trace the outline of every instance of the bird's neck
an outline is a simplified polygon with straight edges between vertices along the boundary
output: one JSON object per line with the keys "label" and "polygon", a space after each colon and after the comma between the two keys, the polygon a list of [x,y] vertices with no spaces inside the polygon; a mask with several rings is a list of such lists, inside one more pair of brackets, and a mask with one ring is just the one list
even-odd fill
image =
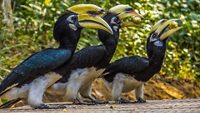
{"label": "bird's neck", "polygon": [[68,50],[75,51],[77,44],[80,38],[80,34],[79,36],[80,33],[75,34],[71,33],[70,34],[69,33],[67,37],[67,35],[63,35],[61,39],[60,37],[59,44],[59,48],[70,49]]}
{"label": "bird's neck", "polygon": [[145,71],[143,71],[139,73],[137,73],[138,75],[136,77],[137,80],[146,82],[147,81],[151,78],[157,73],[159,72],[163,63],[163,60],[165,55],[163,54],[152,54],[152,55],[149,59],[148,57],[149,61],[149,67],[146,68]]}
{"label": "bird's neck", "polygon": [[112,58],[116,49],[118,42],[118,40],[119,36],[117,32],[115,35],[111,35],[106,33],[99,33],[99,37],[101,41],[103,44],[104,45],[100,45],[105,48],[105,53],[102,60],[101,60],[102,62],[98,64],[99,68],[105,68],[105,66],[107,66]]}
{"label": "bird's neck", "polygon": [[[157,54],[153,54],[151,58],[149,58],[149,65],[150,63],[149,67],[150,66],[149,70],[152,75],[152,77],[155,73],[159,72],[163,63],[164,58],[164,54],[161,55]],[[150,74],[149,76],[151,76]]]}
{"label": "bird's neck", "polygon": [[72,43],[71,43],[68,41],[64,42],[60,42],[59,48],[66,49],[68,49],[72,51],[75,51],[77,44],[76,42]]}
{"label": "bird's neck", "polygon": [[118,41],[119,36],[115,36],[115,37],[110,35],[111,37],[112,38],[107,37],[107,38],[103,43],[104,47],[105,46],[108,57],[111,59],[114,54],[115,51],[117,47]]}

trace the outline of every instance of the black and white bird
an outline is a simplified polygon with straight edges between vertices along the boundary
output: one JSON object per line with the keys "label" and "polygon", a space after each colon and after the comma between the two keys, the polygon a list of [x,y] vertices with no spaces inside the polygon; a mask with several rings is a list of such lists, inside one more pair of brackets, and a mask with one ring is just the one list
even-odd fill
{"label": "black and white bird", "polygon": [[86,28],[92,28],[101,29],[106,31],[112,34],[112,30],[108,24],[101,18],[95,15],[102,13],[103,9],[95,5],[89,4],[79,4],[68,8],[67,12],[60,16],[57,21],[54,27],[54,38],[59,42],[60,46],[57,48],[51,48],[45,49],[32,55],[26,59],[20,64],[15,68],[12,71],[0,84],[0,98],[8,100],[6,104],[1,105],[1,108],[7,107],[13,104],[22,99],[27,100],[28,104],[33,107],[42,109],[45,108],[49,108],[49,106],[43,103],[42,98],[43,100],[43,94],[47,88],[53,84],[63,76],[53,70],[57,69],[65,63],[66,65],[70,60],[76,48],[78,41],[80,37],[81,29],[85,27]]}
{"label": "black and white bird", "polygon": [[103,43],[102,45],[94,46],[87,47],[75,53],[72,58],[70,63],[67,64],[59,68],[56,72],[64,75],[66,75],[51,87],[48,89],[48,93],[60,95],[64,95],[64,99],[67,99],[68,101],[72,101],[75,103],[83,103],[78,96],[79,92],[81,96],[85,98],[89,98],[93,102],[97,102],[95,98],[91,95],[91,88],[92,82],[102,74],[105,68],[109,63],[114,53],[117,46],[119,35],[119,30],[122,24],[126,24],[121,21],[121,20],[127,17],[134,16],[140,16],[139,14],[135,12],[131,6],[127,5],[118,5],[116,6],[111,8],[108,12],[103,18],[110,26],[113,30],[113,34],[110,34],[102,30],[98,30],[99,40]]}
{"label": "black and white bird", "polygon": [[103,78],[107,87],[111,89],[112,93],[112,100],[116,101],[118,103],[122,103],[131,102],[129,101],[121,98],[121,94],[125,92],[129,92],[133,90],[135,90],[135,94],[137,101],[135,101],[140,103],[145,102],[144,97],[143,91],[144,83],[146,82],[157,73],[160,71],[163,61],[165,54],[166,48],[166,44],[168,37],[180,29],[181,27],[174,28],[166,32],[167,29],[170,23],[175,22],[175,20],[174,19],[168,20],[163,19],[154,25],[151,31],[150,35],[147,40],[147,46],[146,44],[148,58],[147,56],[147,58],[134,55],[129,57],[125,57],[115,61],[107,66],[106,70],[105,70]]}

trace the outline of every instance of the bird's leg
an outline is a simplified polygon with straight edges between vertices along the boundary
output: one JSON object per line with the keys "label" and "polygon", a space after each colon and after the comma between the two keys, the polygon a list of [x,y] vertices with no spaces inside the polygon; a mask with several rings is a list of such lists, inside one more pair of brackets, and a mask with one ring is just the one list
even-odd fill
{"label": "bird's leg", "polygon": [[144,99],[144,94],[143,90],[144,88],[144,84],[141,85],[137,88],[135,90],[136,99],[137,99],[136,103],[145,103],[147,101],[145,100]]}
{"label": "bird's leg", "polygon": [[[117,104],[118,103],[121,103],[121,95],[123,87],[124,83],[123,85],[123,80],[118,79],[114,79],[113,83],[112,92],[112,100],[115,100]],[[116,76],[117,76],[117,75],[116,74]]]}
{"label": "bird's leg", "polygon": [[30,83],[30,88],[28,93],[28,97],[27,100],[29,105],[35,108],[42,109],[49,109],[50,107],[48,105],[44,104],[42,100],[43,98],[44,90],[45,92],[48,83],[48,79],[47,81],[46,77],[42,76],[38,78],[32,81],[34,82]]}
{"label": "bird's leg", "polygon": [[97,100],[96,99],[95,97],[91,95],[92,89],[92,83],[89,83],[88,86],[80,91],[81,96],[85,98],[87,98],[91,101],[89,101],[86,100],[84,101],[92,104],[103,104],[106,102]]}
{"label": "bird's leg", "polygon": [[66,99],[70,101],[73,101],[74,104],[77,104],[82,103],[78,97],[78,92],[80,88],[81,83],[80,85],[79,81],[76,80],[78,79],[73,79],[75,80],[70,80],[67,85],[66,87],[66,91],[64,97],[64,99]]}

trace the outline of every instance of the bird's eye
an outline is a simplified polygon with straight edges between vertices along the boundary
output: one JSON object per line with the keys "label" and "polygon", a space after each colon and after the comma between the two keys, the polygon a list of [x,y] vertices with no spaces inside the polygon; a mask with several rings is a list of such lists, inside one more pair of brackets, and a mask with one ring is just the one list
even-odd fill
{"label": "bird's eye", "polygon": [[77,17],[76,15],[70,15],[66,20],[70,23],[74,23],[74,22]]}
{"label": "bird's eye", "polygon": [[113,24],[119,24],[120,22],[118,18],[116,17],[112,17],[110,23]]}
{"label": "bird's eye", "polygon": [[156,34],[152,33],[154,34],[151,34],[150,38],[150,42],[153,42],[159,39],[156,38]]}
{"label": "bird's eye", "polygon": [[124,10],[128,12],[133,10],[133,8],[127,8]]}
{"label": "bird's eye", "polygon": [[116,24],[116,17],[112,17],[110,23],[112,24]]}

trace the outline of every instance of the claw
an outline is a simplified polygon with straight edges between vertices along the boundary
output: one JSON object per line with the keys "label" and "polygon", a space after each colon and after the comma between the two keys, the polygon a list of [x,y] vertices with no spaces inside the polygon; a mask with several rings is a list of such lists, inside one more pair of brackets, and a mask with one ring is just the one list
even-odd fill
{"label": "claw", "polygon": [[121,98],[121,99],[115,102],[118,104],[122,104],[133,103],[131,101]]}
{"label": "claw", "polygon": [[37,109],[51,109],[49,108],[51,107],[46,104],[41,104],[38,106],[34,108]]}
{"label": "claw", "polygon": [[86,100],[85,101],[85,102],[90,103],[94,105],[99,104],[107,104],[109,102],[107,101],[94,100],[88,100],[90,101]]}
{"label": "claw", "polygon": [[138,103],[146,103],[146,100],[145,100],[141,98],[140,98],[135,102]]}
{"label": "claw", "polygon": [[55,109],[63,109],[67,107],[63,105],[62,105],[58,105],[50,108]]}
{"label": "claw", "polygon": [[67,108],[63,105],[60,105],[50,106],[46,104],[41,104],[38,106],[34,108],[37,109],[60,109]]}
{"label": "claw", "polygon": [[73,104],[80,105],[93,105],[95,104],[85,102],[80,100],[81,99],[76,98],[75,100],[74,98]]}

